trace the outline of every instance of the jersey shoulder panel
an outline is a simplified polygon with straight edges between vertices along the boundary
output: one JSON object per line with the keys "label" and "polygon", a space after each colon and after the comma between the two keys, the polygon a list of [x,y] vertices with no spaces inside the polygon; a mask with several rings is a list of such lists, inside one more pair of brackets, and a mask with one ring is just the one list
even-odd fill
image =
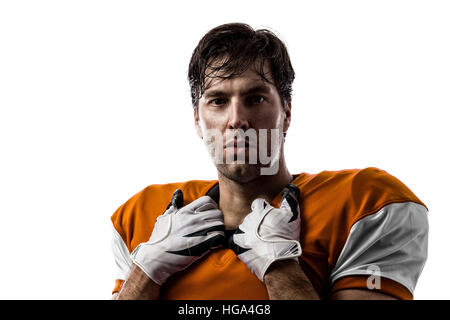
{"label": "jersey shoulder panel", "polygon": [[315,212],[320,211],[328,215],[332,218],[343,219],[342,214],[351,219],[351,225],[362,218],[378,211],[383,207],[388,204],[408,201],[417,203],[426,207],[424,203],[404,184],[398,179],[383,170],[373,167],[369,167],[362,169],[351,169],[336,171],[323,171],[317,174],[300,174],[294,181],[299,187],[301,191],[302,203],[305,210]]}
{"label": "jersey shoulder panel", "polygon": [[404,184],[400,180],[383,170],[372,167],[371,167],[358,171],[354,176],[351,183],[351,199],[354,208],[359,208],[357,216],[355,218],[358,220],[366,216],[377,212],[383,207],[389,204],[404,202],[413,202],[421,205],[426,208],[425,204]]}
{"label": "jersey shoulder panel", "polygon": [[305,250],[309,249],[316,253],[321,253],[333,257],[330,261],[336,259],[346,240],[352,226],[361,219],[378,211],[388,204],[403,202],[414,202],[425,206],[410,189],[399,180],[385,171],[374,167],[370,167],[362,169],[350,169],[335,171],[325,171],[315,174],[302,173],[292,182],[299,187],[301,195],[300,208],[302,220],[302,230],[301,239],[305,246]]}
{"label": "jersey shoulder panel", "polygon": [[114,227],[119,235],[121,236],[129,251],[131,253],[137,245],[148,240],[153,229],[157,217],[164,212],[172,197],[173,193],[176,189],[182,189],[184,198],[183,206],[184,206],[203,195],[218,181],[198,180],[191,180],[191,181],[162,184],[156,184],[150,185],[133,196],[115,211],[111,218]]}
{"label": "jersey shoulder panel", "polygon": [[[347,241],[353,226],[366,217],[370,217],[390,205],[413,203],[427,208],[410,189],[399,180],[385,171],[374,167],[360,169],[351,169],[335,171],[325,171],[315,174],[301,173],[291,182],[299,186],[301,197],[300,202],[301,228],[300,243],[302,244],[303,260],[307,262],[311,256],[322,263],[310,265],[320,277],[323,288],[330,285],[330,277]],[[396,209],[395,214],[405,215],[408,211]]]}

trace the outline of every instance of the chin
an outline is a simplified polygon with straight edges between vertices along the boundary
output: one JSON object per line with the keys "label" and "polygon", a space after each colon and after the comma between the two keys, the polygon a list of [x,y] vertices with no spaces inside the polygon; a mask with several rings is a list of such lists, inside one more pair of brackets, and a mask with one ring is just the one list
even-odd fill
{"label": "chin", "polygon": [[260,166],[253,164],[239,164],[233,163],[235,164],[224,164],[216,165],[217,170],[225,177],[233,181],[243,184],[249,183],[260,177],[261,173]]}

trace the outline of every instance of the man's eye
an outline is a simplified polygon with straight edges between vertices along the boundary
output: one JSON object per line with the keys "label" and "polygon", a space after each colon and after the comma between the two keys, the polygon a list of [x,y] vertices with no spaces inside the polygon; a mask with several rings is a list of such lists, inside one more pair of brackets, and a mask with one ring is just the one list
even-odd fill
{"label": "man's eye", "polygon": [[217,106],[222,105],[226,103],[226,99],[222,98],[215,98],[217,99],[213,99],[208,103],[215,106]]}
{"label": "man's eye", "polygon": [[264,100],[265,102],[265,98],[261,96],[253,96],[248,99],[248,100],[250,104],[259,104],[263,102]]}

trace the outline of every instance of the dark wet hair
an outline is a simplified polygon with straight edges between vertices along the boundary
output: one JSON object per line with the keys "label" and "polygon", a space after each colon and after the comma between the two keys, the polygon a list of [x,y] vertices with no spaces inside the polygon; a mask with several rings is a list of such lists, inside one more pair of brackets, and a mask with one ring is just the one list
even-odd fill
{"label": "dark wet hair", "polygon": [[[198,107],[198,101],[206,89],[205,84],[207,78],[217,78],[228,79],[241,74],[253,66],[262,79],[275,85],[282,101],[283,105],[291,102],[292,85],[295,75],[286,47],[282,41],[272,32],[266,29],[255,30],[247,24],[241,23],[230,23],[213,28],[201,39],[194,51],[191,58],[188,71],[188,78],[190,86],[193,107]],[[270,73],[269,78],[264,73],[264,66],[267,61]]]}

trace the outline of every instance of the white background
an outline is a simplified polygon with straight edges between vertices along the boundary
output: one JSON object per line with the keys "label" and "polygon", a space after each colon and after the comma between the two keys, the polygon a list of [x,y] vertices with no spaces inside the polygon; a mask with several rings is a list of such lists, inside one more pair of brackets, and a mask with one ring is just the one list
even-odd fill
{"label": "white background", "polygon": [[448,1],[227,1],[0,1],[0,299],[108,299],[113,286],[114,272],[110,244],[110,216],[123,202],[149,184],[216,178],[215,170],[194,130],[187,77],[187,68],[191,53],[204,33],[223,22],[246,22],[253,26],[270,28],[286,41],[296,73],[293,101],[293,119],[286,144],[287,164],[292,173],[376,166],[398,177],[428,206],[430,213],[429,258],[416,289],[416,299],[448,299],[449,237],[448,182],[450,85],[450,6]]}

